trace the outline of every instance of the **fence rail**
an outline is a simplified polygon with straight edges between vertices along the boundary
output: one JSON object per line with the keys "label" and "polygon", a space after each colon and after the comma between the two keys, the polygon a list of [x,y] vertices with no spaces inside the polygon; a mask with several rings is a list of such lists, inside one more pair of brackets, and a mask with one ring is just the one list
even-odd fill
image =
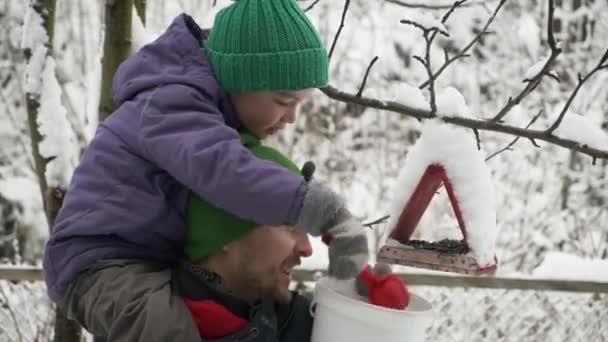
{"label": "fence rail", "polygon": [[[434,314],[433,324],[428,330],[428,340],[440,342],[462,341],[479,342],[491,341],[510,342],[533,341],[608,341],[608,283],[583,281],[497,277],[481,277],[441,274],[401,273],[414,292],[432,303]],[[31,341],[51,341],[53,318],[53,306],[47,296],[40,267],[0,265],[0,341],[18,342]],[[325,271],[298,270],[293,279],[310,292],[314,281],[323,276]]]}
{"label": "fence rail", "polygon": [[[479,276],[469,276],[417,273],[400,273],[399,275],[407,280],[408,284],[415,286],[429,286],[455,288],[475,288],[498,289],[537,290],[597,293],[608,293],[608,282],[565,280],[526,278],[497,277]],[[0,265],[0,280],[21,281],[38,281],[43,279],[42,273],[42,269],[38,267],[22,266]],[[298,282],[305,281],[314,281],[324,274],[325,270],[297,270],[294,275],[294,280]]]}

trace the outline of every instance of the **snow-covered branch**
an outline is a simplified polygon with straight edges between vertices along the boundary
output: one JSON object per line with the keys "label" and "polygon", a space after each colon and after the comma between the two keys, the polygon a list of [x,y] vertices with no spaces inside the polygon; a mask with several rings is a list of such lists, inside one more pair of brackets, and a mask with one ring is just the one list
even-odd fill
{"label": "snow-covered branch", "polygon": [[[442,117],[441,119],[445,122],[473,129],[503,133],[539,141],[543,141],[585,154],[595,158],[604,159],[608,159],[608,151],[590,147],[572,139],[566,139],[547,134],[545,130],[533,130],[500,123],[490,120],[482,120],[463,117]],[[352,103],[371,108],[393,112],[419,119],[430,119],[434,117],[430,111],[413,107],[400,103],[392,101],[384,101],[372,98],[364,97],[358,97],[354,94],[348,93],[337,89],[331,86],[327,86],[321,90],[329,97],[335,100],[343,102]]]}
{"label": "snow-covered branch", "polygon": [[[562,52],[555,39],[552,26],[554,9],[554,0],[549,0],[549,10],[547,27],[547,39],[552,53],[543,65],[527,83],[526,87],[514,98],[510,98],[505,107],[501,109],[497,115],[488,120],[479,119],[459,113],[453,114],[444,113],[434,104],[435,100],[434,80],[445,68],[455,60],[464,56],[471,47],[480,39],[499,12],[507,0],[500,0],[492,14],[481,31],[460,53],[453,57],[446,56],[446,63],[434,73],[429,73],[430,66],[429,54],[430,44],[434,35],[443,31],[447,34],[447,30],[443,30],[443,23],[461,1],[455,2],[443,18],[441,23],[435,20],[417,19],[416,21],[402,20],[402,23],[413,25],[423,31],[427,45],[426,60],[418,56],[414,57],[424,65],[429,75],[429,80],[421,85],[420,90],[430,85],[430,110],[410,103],[402,103],[394,101],[388,101],[362,96],[361,92],[354,94],[340,90],[330,85],[322,89],[327,96],[338,101],[355,104],[366,107],[394,112],[422,120],[429,119],[439,116],[444,122],[473,129],[478,135],[477,130],[499,132],[530,140],[534,145],[538,147],[537,141],[543,141],[588,155],[594,159],[608,159],[608,150],[597,146],[582,142],[570,136],[556,136],[552,130],[538,130],[529,128],[538,119],[538,115],[525,127],[519,127],[503,123],[501,119],[514,107],[537,87],[543,75],[547,75],[557,56]],[[608,50],[596,68],[585,77],[579,77],[579,83],[569,102],[576,94],[584,81],[597,71],[607,68]],[[342,13],[342,19],[339,29],[336,33],[332,47],[332,53],[343,27],[349,1],[347,0]],[[507,146],[505,150],[509,149],[517,140]]]}
{"label": "snow-covered branch", "polygon": [[[26,103],[32,148],[42,199],[48,224],[50,230],[63,200],[63,189],[66,189],[72,170],[72,158],[76,157],[72,152],[75,146],[66,116],[66,111],[61,102],[61,90],[55,74],[55,61],[52,57],[56,0],[32,0],[28,4],[22,39],[22,47],[27,63],[27,72]],[[80,341],[80,327],[74,321],[68,320],[60,310],[56,308],[55,325],[55,340],[62,341]]]}

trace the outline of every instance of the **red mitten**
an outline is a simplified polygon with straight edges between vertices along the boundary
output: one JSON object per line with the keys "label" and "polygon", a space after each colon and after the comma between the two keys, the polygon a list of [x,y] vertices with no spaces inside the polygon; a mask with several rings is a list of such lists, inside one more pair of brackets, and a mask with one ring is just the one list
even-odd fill
{"label": "red mitten", "polygon": [[409,293],[407,289],[407,285],[403,279],[396,275],[391,273],[381,274],[374,274],[368,266],[358,275],[358,281],[361,281],[367,284],[368,299],[371,304],[387,308],[402,310],[406,308],[409,303]]}

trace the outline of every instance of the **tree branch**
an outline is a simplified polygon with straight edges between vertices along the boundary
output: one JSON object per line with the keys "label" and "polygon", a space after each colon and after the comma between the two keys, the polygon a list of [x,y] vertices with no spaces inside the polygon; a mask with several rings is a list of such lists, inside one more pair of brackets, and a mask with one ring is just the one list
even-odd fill
{"label": "tree branch", "polygon": [[[444,5],[432,5],[421,3],[408,3],[403,1],[395,0],[384,0],[389,3],[390,3],[404,7],[418,9],[437,10],[450,9],[453,5],[446,4]],[[465,5],[462,7],[467,7],[475,5],[475,3],[470,3]]]}
{"label": "tree branch", "polygon": [[359,97],[361,97],[367,81],[370,71],[373,66],[379,58],[378,56],[375,56],[371,61],[367,68],[363,79],[356,96]]}
{"label": "tree branch", "polygon": [[459,7],[460,7],[465,4],[468,0],[458,0],[460,1],[455,1],[449,9],[444,15],[442,18],[441,22],[443,23],[447,23],[446,22],[453,12]]}
{"label": "tree branch", "polygon": [[597,72],[607,67],[608,65],[602,65],[608,61],[608,48],[597,65],[584,77],[578,74],[578,81],[577,85],[571,94],[566,103],[562,109],[558,117],[555,121],[546,131],[547,134],[551,135],[559,126],[577,94],[587,80]]}
{"label": "tree branch", "polygon": [[431,27],[426,27],[415,21],[406,19],[402,19],[401,21],[400,19],[400,23],[410,25],[415,27],[421,30],[425,34],[428,32],[438,32],[447,37],[449,37],[449,33],[435,26]]}
{"label": "tree branch", "polygon": [[[42,201],[48,224],[49,231],[52,231],[53,224],[55,219],[56,212],[55,208],[59,208],[62,203],[61,199],[54,196],[48,196],[58,192],[56,188],[49,187],[46,178],[46,170],[48,163],[52,159],[41,157],[39,145],[42,140],[42,136],[38,124],[38,120],[40,108],[40,94],[30,93],[26,93],[26,103],[32,148],[32,153],[34,158],[37,175],[40,187]],[[55,0],[36,0],[30,2],[28,10],[34,10],[43,20],[43,28],[47,35],[45,42],[36,42],[47,47],[46,56],[52,56],[53,51],[54,29],[56,2]],[[80,341],[81,333],[81,329],[77,323],[70,320],[56,306],[55,314],[54,341],[69,342],[75,342]],[[27,47],[24,51],[25,58],[28,64],[31,63],[32,52]],[[31,77],[40,77],[40,75],[28,75]]]}
{"label": "tree branch", "polygon": [[549,8],[548,15],[548,21],[547,38],[551,51],[550,57],[548,58],[540,72],[527,82],[524,88],[515,98],[511,97],[508,99],[507,103],[492,120],[495,121],[499,121],[507,114],[508,114],[513,107],[518,104],[532,92],[539,84],[543,76],[546,75],[556,59],[561,54],[562,50],[558,47],[554,37],[553,30],[554,4],[554,0],[549,0],[548,3]]}
{"label": "tree branch", "polygon": [[363,224],[363,226],[371,228],[373,228],[374,225],[382,223],[386,221],[391,216],[389,215],[385,215],[373,221],[366,223]]}
{"label": "tree branch", "polygon": [[339,37],[344,26],[345,19],[347,14],[350,3],[350,0],[345,0],[344,6],[341,19],[340,25],[334,37],[328,56],[328,57],[330,61]]}
{"label": "tree branch", "polygon": [[432,42],[432,37],[429,37],[427,30],[424,34],[424,38],[426,42],[425,53],[425,62],[417,58],[425,67],[427,74],[431,80],[429,88],[431,113],[434,117],[437,113],[436,96],[434,81],[432,78],[432,74],[430,54],[430,50]]}
{"label": "tree branch", "polygon": [[[491,120],[482,120],[459,117],[441,117],[442,121],[459,126],[486,131],[498,132],[512,135],[534,140],[543,141],[585,154],[600,159],[608,159],[608,151],[601,150],[590,147],[586,145],[582,145],[576,141],[557,137],[553,135],[549,135],[543,130],[534,130],[517,127],[504,124]],[[354,94],[343,92],[330,85],[321,89],[328,97],[338,101],[352,103],[371,108],[393,112],[401,114],[421,120],[434,118],[429,111],[413,108],[397,102],[391,101],[383,101],[375,99],[363,97],[358,97]]]}
{"label": "tree branch", "polygon": [[[608,151],[600,150],[573,140],[557,137],[544,130],[535,130],[507,125],[496,119],[484,120],[462,117],[442,117],[439,119],[447,123],[476,130],[499,132],[528,139],[537,147],[536,140],[543,141],[591,156],[594,160],[598,158],[603,159],[608,159]],[[339,90],[329,85],[321,89],[328,97],[338,101],[355,104],[366,107],[398,113],[421,120],[434,118],[435,114],[431,108],[431,111],[414,108],[394,101],[382,101],[377,99],[364,97],[360,93],[352,94]],[[548,30],[548,39],[552,50],[552,54],[543,69],[548,68],[561,51],[556,43],[550,26]],[[496,16],[506,0],[501,0],[483,30],[463,51],[465,52],[476,42]],[[344,21],[350,0],[346,0],[340,26],[334,38],[330,55],[344,25]],[[608,49],[598,65],[597,70],[608,68],[608,65],[604,65],[608,60]],[[433,29],[424,28],[423,31],[426,35],[425,39],[432,40],[428,35],[438,32],[437,28]],[[550,23],[552,23],[553,11],[553,0],[549,0],[550,14]],[[418,56],[414,57],[425,65],[424,60]],[[539,84],[534,84],[529,89],[534,89]],[[415,22],[401,21],[412,25]],[[434,81],[430,76],[429,84]],[[540,79],[541,72],[535,78]],[[422,27],[419,23],[416,27]]]}
{"label": "tree branch", "polygon": [[315,0],[314,2],[305,9],[304,8],[304,12],[308,12],[309,11],[313,8],[314,8],[315,5],[321,1],[319,0]]}
{"label": "tree branch", "polygon": [[419,85],[419,89],[423,89],[430,85],[432,79],[437,79],[450,64],[459,59],[470,56],[467,53],[470,48],[475,45],[482,36],[486,33],[488,28],[493,21],[504,4],[507,0],[501,0],[492,15],[491,15],[479,34],[466,46],[457,54],[451,58],[445,61],[443,65],[426,81]]}

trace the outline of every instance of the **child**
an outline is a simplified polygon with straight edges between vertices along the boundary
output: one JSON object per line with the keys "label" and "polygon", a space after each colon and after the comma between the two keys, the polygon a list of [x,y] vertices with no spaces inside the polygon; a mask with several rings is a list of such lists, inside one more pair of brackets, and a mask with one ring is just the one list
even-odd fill
{"label": "child", "polygon": [[192,191],[213,205],[242,218],[266,225],[291,225],[314,236],[329,232],[334,236],[329,253],[329,274],[340,279],[356,277],[368,260],[368,250],[364,229],[350,214],[340,197],[319,182],[306,183],[302,178],[273,163],[256,158],[240,143],[239,132],[248,131],[262,139],[294,121],[298,105],[316,88],[326,86],[328,70],[327,54],[316,31],[294,0],[239,0],[219,12],[208,38],[189,16],[183,14],[177,17],[163,35],[124,62],[116,73],[113,88],[117,109],[98,129],[75,172],[45,250],[44,271],[49,297],[93,334],[106,336],[112,341],[196,341],[198,332],[181,300],[171,294],[169,267],[182,257],[184,240],[184,217],[188,194]]}

